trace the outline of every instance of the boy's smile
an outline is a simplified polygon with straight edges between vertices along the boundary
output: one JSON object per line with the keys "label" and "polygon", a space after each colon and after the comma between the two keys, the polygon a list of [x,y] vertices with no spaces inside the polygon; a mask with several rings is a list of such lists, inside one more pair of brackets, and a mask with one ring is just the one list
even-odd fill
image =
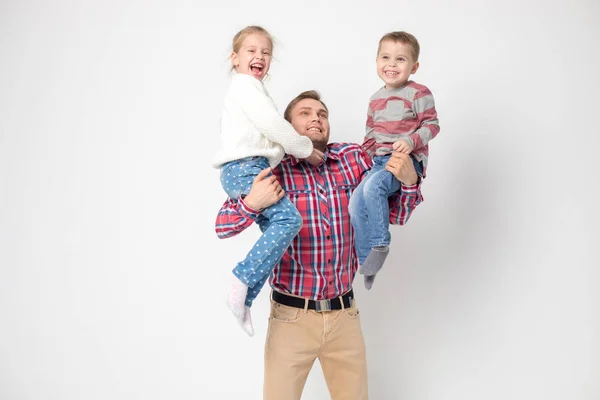
{"label": "boy's smile", "polygon": [[382,42],[380,50],[376,60],[378,76],[385,82],[386,89],[399,88],[407,82],[411,74],[413,74],[418,70],[419,62],[413,59],[411,46],[408,44],[387,40]]}

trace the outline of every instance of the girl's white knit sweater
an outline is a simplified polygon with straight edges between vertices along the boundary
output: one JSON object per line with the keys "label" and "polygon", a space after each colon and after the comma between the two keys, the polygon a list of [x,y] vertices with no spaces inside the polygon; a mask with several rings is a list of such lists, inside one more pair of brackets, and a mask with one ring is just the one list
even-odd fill
{"label": "girl's white knit sweater", "polygon": [[287,153],[299,158],[308,157],[314,148],[310,139],[297,133],[289,122],[279,113],[275,104],[261,81],[251,76],[243,74],[237,74],[232,77],[225,99],[221,122],[221,134],[222,146],[214,158],[213,164],[216,169],[230,161],[252,156],[263,156],[267,158],[271,167],[275,167]]}

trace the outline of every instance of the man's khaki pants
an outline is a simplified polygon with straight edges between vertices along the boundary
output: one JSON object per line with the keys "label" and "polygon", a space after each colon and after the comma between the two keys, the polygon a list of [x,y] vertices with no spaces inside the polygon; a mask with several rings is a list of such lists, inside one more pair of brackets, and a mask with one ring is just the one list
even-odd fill
{"label": "man's khaki pants", "polygon": [[319,359],[332,400],[368,400],[368,385],[365,347],[358,310],[354,302],[352,307],[341,310],[319,312],[287,306],[271,301],[271,312],[265,348],[264,400],[300,400],[307,377],[315,359]]}

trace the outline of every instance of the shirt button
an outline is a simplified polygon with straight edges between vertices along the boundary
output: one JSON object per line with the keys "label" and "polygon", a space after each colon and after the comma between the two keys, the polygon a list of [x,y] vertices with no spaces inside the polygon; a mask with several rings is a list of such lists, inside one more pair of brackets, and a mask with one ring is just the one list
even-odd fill
{"label": "shirt button", "polygon": [[329,234],[327,237],[327,240],[330,240],[331,238],[331,237]]}
{"label": "shirt button", "polygon": [[330,263],[331,265],[332,260],[330,259],[329,258],[328,263]]}

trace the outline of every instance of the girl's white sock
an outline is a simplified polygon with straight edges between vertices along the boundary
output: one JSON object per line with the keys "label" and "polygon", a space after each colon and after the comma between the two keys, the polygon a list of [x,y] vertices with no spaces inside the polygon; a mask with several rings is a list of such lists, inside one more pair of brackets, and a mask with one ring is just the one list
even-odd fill
{"label": "girl's white sock", "polygon": [[251,317],[251,312],[250,307],[245,307],[244,317],[241,323],[241,325],[243,329],[249,336],[253,336],[254,334],[254,330]]}
{"label": "girl's white sock", "polygon": [[248,289],[248,287],[234,275],[232,275],[232,282],[231,289],[228,295],[227,300],[227,304],[229,308],[237,320],[242,323],[245,313],[245,301]]}

